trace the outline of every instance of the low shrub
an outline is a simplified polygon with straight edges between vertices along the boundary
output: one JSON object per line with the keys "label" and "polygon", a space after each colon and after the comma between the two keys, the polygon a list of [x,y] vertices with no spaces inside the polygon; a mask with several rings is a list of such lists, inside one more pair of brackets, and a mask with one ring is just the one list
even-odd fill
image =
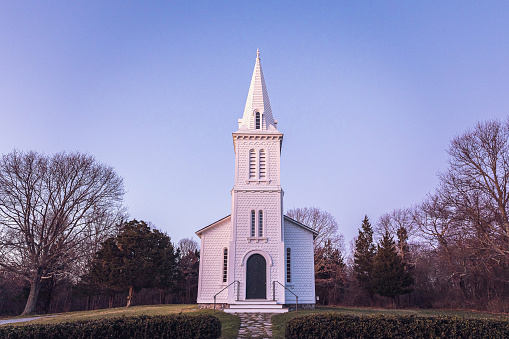
{"label": "low shrub", "polygon": [[158,338],[162,339],[193,338],[219,338],[221,334],[221,323],[217,317],[206,315],[191,316],[183,315],[171,315],[169,316],[156,316],[122,317],[96,320],[71,322],[55,324],[37,324],[21,326],[0,326],[0,338],[13,339],[65,339],[69,338],[78,339],[129,338]]}
{"label": "low shrub", "polygon": [[497,320],[457,318],[451,317],[426,317],[404,316],[356,316],[331,313],[324,313],[294,318],[288,322],[285,335],[287,339],[344,338],[389,338],[393,339],[402,338],[488,338],[492,339],[499,338],[509,338],[509,322]]}

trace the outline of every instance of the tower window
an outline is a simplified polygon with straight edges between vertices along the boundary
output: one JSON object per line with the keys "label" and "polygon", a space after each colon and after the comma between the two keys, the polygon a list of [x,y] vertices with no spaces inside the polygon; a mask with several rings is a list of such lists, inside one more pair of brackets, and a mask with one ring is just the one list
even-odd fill
{"label": "tower window", "polygon": [[254,149],[251,149],[249,152],[249,178],[255,178],[256,174],[256,154]]}
{"label": "tower window", "polygon": [[251,213],[251,237],[255,237],[256,233],[256,224],[255,226],[256,220],[256,215],[254,210],[252,210]]}
{"label": "tower window", "polygon": [[289,284],[291,281],[291,249],[289,248],[287,248],[286,255],[287,255],[286,262],[286,271],[287,279],[286,279]]}
{"label": "tower window", "polygon": [[261,117],[259,112],[256,112],[255,117],[256,125],[256,129],[260,129],[261,125]]}
{"label": "tower window", "polygon": [[258,232],[258,236],[261,237],[263,236],[263,211],[260,210],[259,213],[259,219]]}
{"label": "tower window", "polygon": [[259,178],[265,178],[266,176],[266,157],[265,150],[261,149],[259,155]]}
{"label": "tower window", "polygon": [[226,283],[227,281],[227,269],[228,253],[228,249],[226,248],[224,249],[223,266],[223,275],[222,279],[223,283]]}

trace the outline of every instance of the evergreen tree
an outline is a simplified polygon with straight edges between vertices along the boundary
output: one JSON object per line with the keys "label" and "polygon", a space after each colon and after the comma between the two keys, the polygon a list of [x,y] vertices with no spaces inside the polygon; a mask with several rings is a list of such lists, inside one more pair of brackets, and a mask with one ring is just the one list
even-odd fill
{"label": "evergreen tree", "polygon": [[84,284],[80,287],[91,292],[96,291],[94,286],[99,287],[101,291],[109,296],[109,308],[113,307],[113,304],[115,293],[121,292],[123,287],[119,282],[118,277],[121,271],[122,265],[122,254],[118,246],[115,238],[109,238],[101,244],[101,248],[96,252],[95,257],[90,266],[89,272],[86,276],[82,277],[82,281]]}
{"label": "evergreen tree", "polygon": [[375,247],[373,241],[373,230],[368,218],[367,214],[362,222],[361,230],[359,228],[359,234],[355,241],[354,263],[353,268],[355,276],[361,287],[363,289],[372,297],[373,293],[372,274],[373,264],[373,260],[375,256]]}
{"label": "evergreen tree", "polygon": [[343,295],[346,282],[346,265],[344,261],[344,258],[339,248],[329,239],[325,243],[323,247],[319,247],[317,251],[315,251],[315,267],[317,267],[317,271],[315,273],[315,279],[317,294],[321,296],[321,302],[325,304],[338,304]]}
{"label": "evergreen tree", "polygon": [[397,252],[394,240],[387,230],[377,246],[377,252],[374,260],[372,274],[373,292],[382,296],[391,297],[395,303],[399,301],[395,298],[400,295],[412,292],[412,288],[410,287],[414,282],[411,273],[407,270],[402,258]]}
{"label": "evergreen tree", "polygon": [[120,231],[119,235],[104,242],[92,263],[88,280],[111,291],[128,291],[127,306],[131,306],[134,293],[144,288],[156,287],[161,288],[170,288],[174,286],[178,275],[178,254],[174,249],[169,236],[155,229],[151,229],[145,222],[134,220],[123,224]]}

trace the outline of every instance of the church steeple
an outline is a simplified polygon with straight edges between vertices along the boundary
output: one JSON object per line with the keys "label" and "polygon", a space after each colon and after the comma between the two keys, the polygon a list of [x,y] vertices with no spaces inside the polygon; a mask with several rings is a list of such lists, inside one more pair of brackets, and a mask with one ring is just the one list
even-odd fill
{"label": "church steeple", "polygon": [[260,62],[260,54],[258,50],[254,69],[244,111],[243,118],[239,120],[239,131],[255,131],[266,132],[268,131],[277,132],[277,120],[275,121],[272,115],[271,107]]}

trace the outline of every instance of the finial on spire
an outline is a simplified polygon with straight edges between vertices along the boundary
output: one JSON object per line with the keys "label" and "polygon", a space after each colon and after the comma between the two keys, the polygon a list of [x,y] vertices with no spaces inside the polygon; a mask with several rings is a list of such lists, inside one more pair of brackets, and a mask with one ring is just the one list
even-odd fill
{"label": "finial on spire", "polygon": [[259,49],[257,49],[257,59],[260,59],[259,55],[260,55]]}

